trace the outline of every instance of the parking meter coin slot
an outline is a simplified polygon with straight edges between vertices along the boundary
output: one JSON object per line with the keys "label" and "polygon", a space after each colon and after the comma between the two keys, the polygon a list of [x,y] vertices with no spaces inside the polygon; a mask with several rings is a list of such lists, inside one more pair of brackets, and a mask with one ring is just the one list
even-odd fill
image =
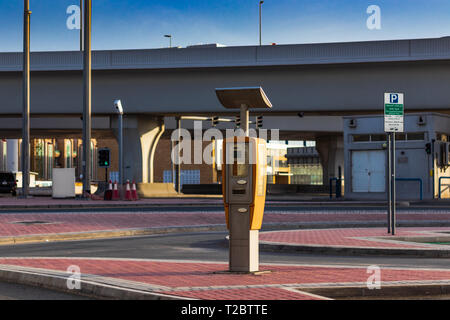
{"label": "parking meter coin slot", "polygon": [[244,195],[246,194],[246,190],[244,189],[233,189],[232,193],[234,194],[232,195]]}

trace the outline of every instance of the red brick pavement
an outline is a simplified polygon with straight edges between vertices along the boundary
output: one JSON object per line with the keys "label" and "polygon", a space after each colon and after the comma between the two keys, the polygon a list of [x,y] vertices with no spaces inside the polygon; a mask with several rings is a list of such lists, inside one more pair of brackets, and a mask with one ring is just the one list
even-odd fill
{"label": "red brick pavement", "polygon": [[411,243],[409,242],[396,242],[399,238],[410,237],[419,237],[448,236],[450,239],[450,228],[401,228],[397,229],[396,236],[388,236],[386,228],[354,228],[350,229],[330,229],[285,231],[265,232],[260,235],[260,240],[265,242],[291,244],[305,245],[324,246],[354,247],[377,248],[419,248],[423,249],[450,248],[450,246]]}
{"label": "red brick pavement", "polygon": [[[91,213],[6,213],[0,214],[0,237],[4,237],[39,234],[47,234],[77,232],[85,232],[141,228],[219,225],[225,225],[224,214],[216,211],[183,212],[182,206],[179,212],[164,212],[163,208],[157,212],[146,212],[112,213],[107,211]],[[310,223],[375,222],[385,222],[385,211],[331,211],[295,212],[272,209],[264,215],[264,224],[285,223],[291,223],[299,225]],[[398,221],[445,221],[450,222],[450,212],[432,211],[424,212],[412,210],[398,213]],[[22,221],[41,221],[48,222],[48,224],[25,225],[16,223]]]}
{"label": "red brick pavement", "polygon": [[[80,268],[82,274],[99,276],[131,281],[156,286],[162,286],[168,289],[158,289],[154,287],[153,291],[178,296],[201,299],[234,300],[317,299],[300,292],[295,292],[294,288],[300,286],[340,284],[344,283],[365,284],[369,276],[366,268],[360,267],[330,266],[288,265],[267,265],[261,266],[261,270],[271,270],[273,273],[263,274],[258,276],[216,273],[227,269],[227,265],[218,263],[140,260],[68,258],[0,258],[0,264],[60,271],[66,271],[69,266],[76,265]],[[421,283],[443,281],[450,284],[450,270],[382,268],[381,273],[382,286],[393,282],[415,281]]]}

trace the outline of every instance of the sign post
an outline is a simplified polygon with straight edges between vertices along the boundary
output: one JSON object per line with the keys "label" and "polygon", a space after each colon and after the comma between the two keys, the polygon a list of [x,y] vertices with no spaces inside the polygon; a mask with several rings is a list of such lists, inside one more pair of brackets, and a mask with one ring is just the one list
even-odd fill
{"label": "sign post", "polygon": [[388,199],[388,232],[395,236],[396,222],[396,144],[395,146],[396,133],[404,132],[404,93],[385,93],[384,110],[384,122],[385,132],[388,133],[388,172],[389,176]]}

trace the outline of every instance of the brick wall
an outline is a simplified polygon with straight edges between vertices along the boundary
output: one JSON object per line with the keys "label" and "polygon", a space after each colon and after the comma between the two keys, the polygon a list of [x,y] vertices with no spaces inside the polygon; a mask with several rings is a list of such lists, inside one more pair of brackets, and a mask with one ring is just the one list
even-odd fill
{"label": "brick wall", "polygon": [[[163,182],[163,176],[164,170],[172,170],[172,163],[171,159],[172,143],[170,138],[164,138],[160,140],[156,150],[154,161],[155,170],[154,175],[155,182]],[[181,164],[181,170],[200,170],[200,179],[201,184],[208,184],[213,183],[213,171],[212,166],[204,163],[199,165],[191,164]],[[192,142],[191,163],[194,163],[193,144]],[[211,142],[203,142],[203,148],[202,152],[210,143]]]}

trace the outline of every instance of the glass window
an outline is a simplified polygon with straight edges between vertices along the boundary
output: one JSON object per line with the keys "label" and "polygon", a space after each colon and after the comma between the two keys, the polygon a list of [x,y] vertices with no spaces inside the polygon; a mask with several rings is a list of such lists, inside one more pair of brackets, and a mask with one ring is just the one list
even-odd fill
{"label": "glass window", "polygon": [[383,142],[387,141],[387,137],[386,134],[375,134],[371,135],[371,141],[374,142]]}
{"label": "glass window", "polygon": [[407,136],[407,140],[410,141],[424,141],[425,139],[425,133],[408,133]]}
{"label": "glass window", "polygon": [[448,136],[445,134],[440,133],[435,136],[437,136],[437,140],[440,141],[447,142],[448,140]]}
{"label": "glass window", "polygon": [[48,157],[47,164],[47,178],[50,180],[52,180],[52,174],[54,162],[54,151],[53,144],[49,143],[47,145],[47,153]]}
{"label": "glass window", "polygon": [[66,140],[66,148],[65,152],[66,164],[66,168],[71,168],[72,166],[72,141],[70,140]]}
{"label": "glass window", "polygon": [[354,142],[369,142],[370,140],[370,135],[366,134],[364,135],[352,135],[353,141]]}
{"label": "glass window", "polygon": [[396,133],[396,137],[395,135],[397,141],[405,141],[406,139],[406,134],[404,133]]}

